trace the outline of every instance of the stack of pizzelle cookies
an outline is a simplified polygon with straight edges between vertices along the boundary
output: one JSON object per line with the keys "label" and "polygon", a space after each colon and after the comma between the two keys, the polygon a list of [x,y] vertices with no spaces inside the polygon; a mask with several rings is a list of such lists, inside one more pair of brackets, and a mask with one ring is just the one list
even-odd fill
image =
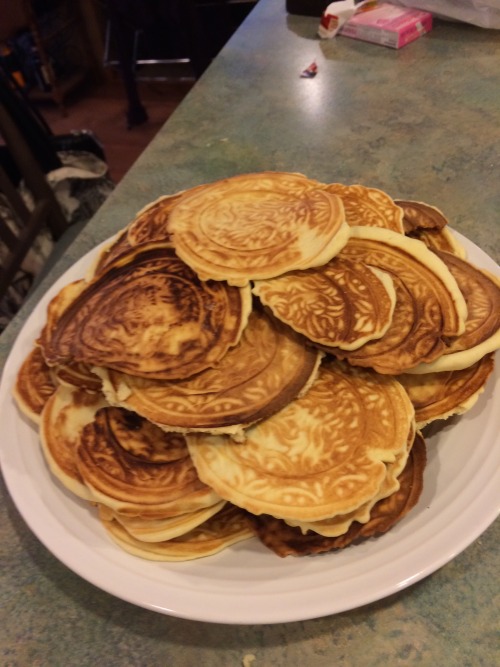
{"label": "stack of pizzelle cookies", "polygon": [[19,372],[14,394],[20,409],[39,426],[42,449],[51,472],[67,490],[96,506],[99,517],[112,539],[130,553],[154,560],[187,560],[209,555],[255,535],[277,555],[302,555],[334,550],[387,531],[414,507],[422,490],[426,458],[423,426],[465,411],[474,404],[492,372],[494,351],[500,346],[500,286],[497,279],[469,263],[438,208],[419,202],[395,200],[380,190],[359,185],[325,184],[296,173],[265,172],[237,176],[161,198],[143,209],[98,255],[86,277],[65,286],[50,303],[44,328]]}

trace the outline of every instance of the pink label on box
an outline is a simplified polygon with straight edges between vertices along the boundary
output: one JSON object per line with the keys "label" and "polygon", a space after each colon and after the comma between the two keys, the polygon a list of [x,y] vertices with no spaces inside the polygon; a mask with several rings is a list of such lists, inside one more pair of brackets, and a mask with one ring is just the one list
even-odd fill
{"label": "pink label on box", "polygon": [[432,15],[428,12],[398,7],[385,3],[367,11],[361,11],[351,18],[341,29],[341,34],[350,37],[381,44],[395,48],[399,48],[416,39],[422,34],[430,31],[432,26]]}

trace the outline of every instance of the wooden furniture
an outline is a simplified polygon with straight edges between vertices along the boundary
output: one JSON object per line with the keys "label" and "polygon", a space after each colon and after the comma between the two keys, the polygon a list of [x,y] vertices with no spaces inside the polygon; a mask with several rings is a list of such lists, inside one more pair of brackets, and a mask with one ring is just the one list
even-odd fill
{"label": "wooden furniture", "polygon": [[[0,216],[0,239],[8,251],[0,269],[0,300],[5,293],[36,237],[45,225],[50,231],[53,238],[56,242],[67,228],[67,221],[47,180],[38,157],[32,148],[36,142],[38,151],[42,151],[46,166],[50,157],[51,147],[41,128],[38,133],[35,119],[26,129],[20,123],[22,107],[18,106],[16,96],[7,89],[8,82],[0,77],[0,135],[5,145],[14,176],[0,165],[0,191],[11,219],[15,224],[15,230]],[[19,176],[33,199],[33,209],[29,208],[19,193],[17,180]],[[53,155],[54,167],[60,164],[54,150]],[[46,139],[45,150],[43,143]]]}
{"label": "wooden furniture", "polygon": [[[199,78],[209,65],[214,57],[256,2],[227,0],[122,0],[106,0],[104,4],[107,17],[104,52],[104,67],[118,67],[123,83],[128,106],[126,114],[128,128],[144,123],[148,118],[146,110],[141,102],[137,86],[137,80],[173,79],[180,80],[190,80]],[[167,74],[169,68],[173,76]]]}
{"label": "wooden furniture", "polygon": [[68,95],[88,77],[102,69],[98,48],[99,10],[94,0],[48,0],[40,4],[33,0],[20,0],[13,8],[11,3],[6,0],[0,0],[0,42],[12,40],[22,32],[27,32],[33,45],[33,56],[39,63],[35,85],[30,85],[29,94],[34,99],[52,99],[66,114],[65,101]]}

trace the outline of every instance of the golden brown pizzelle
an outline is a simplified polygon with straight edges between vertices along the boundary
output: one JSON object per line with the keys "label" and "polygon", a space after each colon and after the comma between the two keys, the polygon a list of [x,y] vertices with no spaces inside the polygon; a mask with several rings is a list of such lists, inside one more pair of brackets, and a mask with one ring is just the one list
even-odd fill
{"label": "golden brown pizzelle", "polygon": [[89,277],[94,277],[100,274],[119,257],[133,248],[142,245],[146,245],[152,242],[167,244],[171,242],[171,234],[169,228],[169,217],[171,211],[184,195],[203,188],[204,186],[197,187],[171,195],[163,195],[139,210],[131,222],[112,239],[99,253],[89,272]]}
{"label": "golden brown pizzelle", "polygon": [[494,369],[494,355],[490,353],[471,366],[461,370],[437,372],[422,374],[403,374],[397,377],[407,391],[415,409],[415,416],[419,429],[433,421],[464,413],[473,407],[477,401]]}
{"label": "golden brown pizzelle", "polygon": [[13,391],[14,397],[18,406],[27,417],[35,423],[39,423],[41,413],[48,399],[52,396],[56,389],[53,375],[50,368],[46,363],[41,350],[38,346],[34,346],[23,361],[17,375]]}
{"label": "golden brown pizzelle", "polygon": [[[499,282],[465,261],[451,243],[452,254],[443,251],[447,221],[435,207],[394,199],[376,188],[327,184],[289,172],[265,172],[238,176],[159,198],[142,209],[101,253],[85,279],[67,285],[51,301],[37,347],[20,370],[15,393],[17,404],[36,422],[42,414],[41,440],[49,468],[66,488],[96,507],[110,538],[131,554],[155,560],[186,560],[211,555],[254,534],[252,524],[263,542],[280,555],[302,555],[334,550],[388,530],[416,504],[422,489],[426,445],[415,427],[472,407],[493,369],[493,350],[499,347]],[[436,372],[442,364],[453,364],[452,371]],[[464,369],[454,371],[458,358]],[[438,232],[439,243],[428,239]],[[418,232],[422,241],[408,237]]]}
{"label": "golden brown pizzelle", "polygon": [[169,540],[158,542],[146,542],[135,538],[118,522],[102,516],[101,521],[112,539],[118,543],[123,549],[132,554],[146,559],[160,561],[184,561],[213,555],[232,545],[252,537],[253,533],[249,520],[245,512],[238,508],[228,504],[208,520],[185,534]]}
{"label": "golden brown pizzelle", "polygon": [[171,241],[172,238],[169,223],[171,213],[182,199],[201,191],[207,186],[203,185],[199,185],[190,189],[179,192],[173,195],[166,195],[162,196],[139,211],[132,222],[127,226],[127,239],[131,246],[135,246],[156,241],[160,242]]}
{"label": "golden brown pizzelle", "polygon": [[315,521],[354,511],[377,494],[387,474],[386,465],[407,450],[407,439],[414,417],[414,410],[402,385],[392,378],[349,366],[338,362],[330,361],[322,363],[319,374],[307,393],[298,398],[278,413],[248,429],[245,442],[237,446],[227,437],[192,433],[186,436],[191,457],[201,479],[223,498],[256,514],[270,514],[279,518]]}
{"label": "golden brown pizzelle", "polygon": [[354,510],[346,514],[338,514],[323,520],[309,522],[293,520],[286,520],[287,524],[293,527],[299,527],[303,533],[310,531],[328,537],[334,537],[345,534],[353,522],[366,523],[370,518],[373,507],[380,500],[389,496],[398,491],[400,486],[399,477],[406,465],[409,453],[416,437],[416,425],[412,423],[410,429],[407,440],[407,447],[400,452],[392,462],[386,463],[386,474],[376,494],[368,501],[362,504]]}
{"label": "golden brown pizzelle", "polygon": [[164,542],[184,535],[204,523],[223,508],[226,502],[222,500],[212,505],[207,507],[165,518],[149,519],[141,516],[131,517],[112,510],[103,505],[99,506],[99,518],[116,521],[133,538],[142,542]]}
{"label": "golden brown pizzelle", "polygon": [[283,521],[268,515],[249,515],[256,534],[263,544],[280,557],[318,554],[344,548],[359,540],[375,536],[386,532],[402,519],[417,503],[423,488],[423,475],[426,463],[426,451],[424,439],[417,433],[407,464],[399,477],[400,487],[398,491],[377,503],[372,510],[370,520],[364,524],[357,522],[352,524],[347,532],[337,537],[325,537],[311,532],[303,533],[300,528],[291,527]]}
{"label": "golden brown pizzelle", "polygon": [[425,373],[464,369],[474,364],[486,355],[500,348],[500,280],[488,272],[479,269],[468,261],[447,252],[436,251],[436,253],[445,264],[457,282],[466,302],[468,312],[464,331],[450,342],[443,354],[433,362],[421,363],[409,372],[415,373]]}
{"label": "golden brown pizzelle", "polygon": [[386,193],[379,189],[365,186],[360,184],[348,185],[333,183],[325,186],[327,191],[337,195],[341,198],[343,203],[347,222],[350,226],[366,226],[386,228],[399,233],[404,233],[403,218],[404,212],[400,205]]}
{"label": "golden brown pizzelle", "polygon": [[76,464],[79,472],[94,499],[116,511],[123,512],[129,515],[155,518],[172,516],[215,504],[220,501],[220,497],[209,487],[200,480],[190,458],[182,435],[163,432],[156,426],[136,415],[119,408],[108,407],[97,411],[94,421],[83,428],[76,451]]}
{"label": "golden brown pizzelle", "polygon": [[45,349],[50,342],[51,337],[62,315],[66,310],[84,290],[87,283],[83,278],[72,282],[63,286],[49,302],[46,313],[46,319],[36,343],[41,347],[43,355],[47,363],[49,363]]}
{"label": "golden brown pizzelle", "polygon": [[182,380],[152,380],[104,369],[95,369],[104,379],[104,391],[110,403],[133,411],[155,423],[165,430],[182,432],[199,431],[230,434],[234,439],[244,439],[244,428],[275,413],[308,388],[317,373],[322,354],[310,346],[306,346],[302,337],[259,308],[254,308],[239,342],[213,367]]}
{"label": "golden brown pizzelle", "polygon": [[349,227],[346,223],[341,199],[325,190],[322,184],[299,174],[279,172],[263,172],[237,176],[219,181],[183,198],[171,212],[169,221],[173,244],[178,255],[203,279],[223,280],[233,285],[247,286],[249,280],[270,278],[295,269],[304,269],[323,264],[337,254],[349,237]]}
{"label": "golden brown pizzelle", "polygon": [[335,353],[338,357],[347,359],[351,364],[372,368],[381,373],[396,375],[404,372],[423,362],[430,362],[441,356],[448,347],[449,338],[460,335],[464,331],[467,312],[465,299],[454,278],[443,261],[421,242],[388,230],[365,227],[356,227],[352,229],[353,235],[339,256],[361,260],[390,274],[396,288],[396,306],[390,327],[382,338],[367,343],[360,348],[351,352],[339,349]]}
{"label": "golden brown pizzelle", "polygon": [[109,241],[105,243],[98,253],[95,259],[91,264],[87,273],[87,278],[90,280],[96,277],[102,273],[117,259],[122,255],[130,251],[133,246],[129,243],[128,238],[127,228],[125,228]]}
{"label": "golden brown pizzelle", "polygon": [[58,366],[52,367],[52,372],[54,377],[58,383],[66,386],[84,389],[90,392],[100,392],[102,388],[102,380],[96,374],[88,364],[76,362],[71,362]]}
{"label": "golden brown pizzelle", "polygon": [[293,271],[273,279],[254,282],[253,292],[281,320],[326,351],[335,348],[350,350],[357,349],[370,340],[381,338],[387,331],[392,321],[396,299],[396,294],[391,276],[360,261],[337,256],[324,265],[304,271]]}
{"label": "golden brown pizzelle", "polygon": [[82,432],[85,425],[93,421],[98,410],[106,406],[107,402],[101,394],[88,392],[82,389],[59,386],[56,391],[47,401],[42,411],[40,429],[40,440],[45,458],[52,472],[64,487],[79,497],[88,500],[92,500],[93,496],[78,469],[76,454],[76,450],[79,445]]}

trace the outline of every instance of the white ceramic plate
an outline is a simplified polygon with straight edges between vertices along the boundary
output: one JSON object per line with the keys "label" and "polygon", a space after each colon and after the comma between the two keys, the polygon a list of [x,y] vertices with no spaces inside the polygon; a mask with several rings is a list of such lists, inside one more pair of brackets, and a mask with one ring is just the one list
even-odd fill
{"label": "white ceramic plate", "polygon": [[[51,288],[28,319],[17,340],[6,364],[0,389],[0,461],[10,494],[29,527],[56,557],[77,574],[108,593],[151,610],[193,620],[237,624],[276,623],[310,619],[348,610],[385,597],[418,581],[451,560],[475,540],[497,517],[500,507],[500,485],[498,481],[500,462],[500,414],[493,404],[493,397],[500,389],[500,371],[498,367],[475,407],[463,417],[452,419],[438,435],[428,439],[428,463],[423,494],[416,508],[398,525],[387,534],[341,551],[314,557],[280,559],[252,538],[215,556],[184,563],[157,563],[137,558],[126,553],[109,540],[91,508],[68,493],[51,477],[42,456],[36,431],[18,412],[10,395],[19,365],[27,354],[44,321],[47,302],[66,283],[82,276],[95,254],[96,249],[79,261]],[[457,234],[472,263],[500,274],[495,263],[468,240]]]}

